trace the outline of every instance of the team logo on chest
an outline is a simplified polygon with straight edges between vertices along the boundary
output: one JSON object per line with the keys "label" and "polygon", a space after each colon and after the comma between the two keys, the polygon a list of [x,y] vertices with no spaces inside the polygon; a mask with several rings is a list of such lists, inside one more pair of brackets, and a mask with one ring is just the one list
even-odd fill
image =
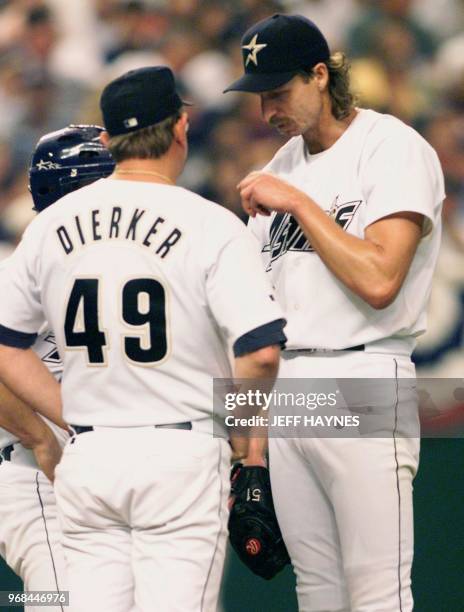
{"label": "team logo on chest", "polygon": [[[269,252],[271,255],[268,271],[272,268],[272,263],[289,251],[314,252],[314,249],[308,240],[294,217],[287,213],[277,213],[272,222],[270,230],[270,238],[269,243],[264,246],[263,252]],[[339,196],[337,196],[331,206],[327,213],[345,232],[361,204],[362,200],[357,200],[338,204]]]}

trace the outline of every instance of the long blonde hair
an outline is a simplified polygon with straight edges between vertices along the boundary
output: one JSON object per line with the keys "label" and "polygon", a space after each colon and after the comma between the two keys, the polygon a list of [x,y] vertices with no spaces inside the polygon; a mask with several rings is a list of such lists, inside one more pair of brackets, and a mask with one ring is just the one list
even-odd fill
{"label": "long blonde hair", "polygon": [[349,115],[357,103],[357,96],[351,91],[350,74],[350,64],[346,56],[341,52],[334,52],[326,63],[329,73],[329,86],[328,84],[329,93],[332,104],[332,113],[336,119],[343,119]]}
{"label": "long blonde hair", "polygon": [[[345,118],[351,113],[357,102],[357,96],[351,91],[350,76],[350,64],[346,56],[341,52],[334,52],[325,63],[329,72],[328,91],[331,102],[333,116],[338,120]],[[309,70],[306,72],[302,72],[301,75],[305,81],[314,77],[314,70]]]}

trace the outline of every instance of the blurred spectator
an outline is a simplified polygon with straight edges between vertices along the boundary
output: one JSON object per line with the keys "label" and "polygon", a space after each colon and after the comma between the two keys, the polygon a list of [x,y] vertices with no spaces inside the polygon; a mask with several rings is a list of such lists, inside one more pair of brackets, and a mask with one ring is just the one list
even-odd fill
{"label": "blurred spectator", "polygon": [[360,7],[356,0],[284,0],[283,3],[287,12],[292,13],[297,13],[305,16],[315,22],[324,34],[328,41],[331,49],[338,50],[345,48],[345,42],[347,34],[347,25],[355,20]]}
{"label": "blurred spectator", "polygon": [[352,64],[353,83],[355,90],[359,95],[360,106],[370,107],[378,111],[392,114],[418,129],[426,122],[428,114],[433,106],[434,100],[434,93],[427,78],[428,72],[414,72],[397,66],[390,68],[376,59],[363,58],[354,60]]}
{"label": "blurred spectator", "polygon": [[[348,33],[347,42],[347,52],[352,57],[372,56],[382,60],[382,42],[379,46],[379,40],[385,42],[384,32],[396,32],[402,47],[406,45],[414,49],[414,60],[428,59],[432,57],[437,47],[436,36],[417,21],[412,12],[412,0],[369,0],[357,19],[352,25]],[[409,33],[409,41],[405,37],[404,32]]]}
{"label": "blurred spectator", "polygon": [[44,133],[59,129],[64,125],[74,122],[82,103],[85,92],[78,83],[62,80],[52,79],[47,72],[34,71],[23,74],[24,88],[21,101],[24,106],[24,114],[21,121],[14,129],[12,147],[13,162],[18,171],[27,167],[32,151],[37,141]]}
{"label": "blurred spectator", "polygon": [[10,139],[16,125],[20,123],[26,112],[25,89],[25,83],[17,59],[9,55],[5,55],[0,63],[0,105],[2,109],[2,113],[0,116],[0,138],[5,140]]}
{"label": "blurred spectator", "polygon": [[52,9],[55,19],[57,34],[56,44],[49,65],[51,74],[58,78],[78,81],[88,86],[96,84],[103,65],[103,42],[100,40],[97,17],[91,0],[47,0],[49,5]]}
{"label": "blurred spectator", "polygon": [[[14,171],[11,150],[7,142],[0,141],[0,217],[1,219],[1,214],[8,205],[15,194],[14,188],[15,186],[15,173]],[[0,240],[4,239],[0,237]]]}
{"label": "blurred spectator", "polygon": [[201,10],[200,6],[201,4],[200,0],[169,0],[166,7],[172,20],[178,20],[186,22],[190,21],[196,18],[196,17]]}
{"label": "blurred spectator", "polygon": [[28,175],[25,171],[18,180],[17,189],[17,194],[4,212],[3,217],[3,225],[4,229],[12,238],[12,242],[17,242],[27,226],[36,215],[32,208],[33,204],[31,196],[27,187],[28,183]]}
{"label": "blurred spectator", "polygon": [[450,36],[463,30],[464,24],[464,4],[462,0],[413,0],[412,7],[412,12],[415,19],[430,31],[433,31],[437,38],[444,41]]}
{"label": "blurred spectator", "polygon": [[200,33],[190,27],[186,24],[180,24],[171,27],[159,45],[159,51],[165,59],[167,63],[178,76],[186,63],[206,48],[206,43]]}
{"label": "blurred spectator", "polygon": [[412,17],[411,10],[412,0],[381,0],[373,7],[371,1],[350,30],[348,38],[348,53],[353,55],[353,78],[360,92],[361,103],[383,112],[391,113],[420,130],[424,124],[435,103],[436,91],[433,83],[432,57],[436,47],[435,38]]}
{"label": "blurred spectator", "polygon": [[452,110],[448,110],[439,114],[431,120],[425,131],[426,138],[430,142],[437,152],[440,159],[445,176],[446,183],[449,190],[456,194],[464,190],[464,118],[462,114]]}
{"label": "blurred spectator", "polygon": [[436,150],[440,158],[445,176],[445,182],[447,195],[443,213],[443,240],[433,287],[429,312],[429,328],[427,334],[420,339],[415,355],[422,376],[462,377],[464,369],[464,198],[464,120],[461,114],[453,111],[445,111],[432,119],[425,132],[425,136]]}
{"label": "blurred spectator", "polygon": [[18,55],[20,56],[24,66],[31,72],[35,70],[39,71],[47,69],[51,55],[56,44],[57,36],[57,32],[53,14],[46,4],[42,4],[34,7],[26,12],[24,26],[19,40],[20,44],[17,50]]}
{"label": "blurred spectator", "polygon": [[19,39],[23,30],[25,18],[25,13],[22,6],[16,5],[12,3],[6,3],[6,5],[2,7],[0,14],[0,51],[7,50],[11,48]]}
{"label": "blurred spectator", "polygon": [[[452,90],[454,87],[460,88],[464,79],[464,32],[460,32],[459,34],[445,42],[438,51],[434,67],[434,74],[433,74],[435,85],[439,88]],[[463,3],[463,13],[464,11],[464,1]]]}
{"label": "blurred spectator", "polygon": [[107,51],[106,58],[107,61],[112,61],[126,51],[143,50],[156,49],[168,28],[168,20],[163,11],[158,5],[142,0],[121,0],[110,15],[118,32],[118,38],[112,48]]}
{"label": "blurred spectator", "polygon": [[241,24],[242,28],[239,35],[243,34],[246,29],[258,21],[262,19],[266,18],[275,13],[285,12],[283,3],[279,0],[243,0],[237,3],[237,7],[240,12]]}
{"label": "blurred spectator", "polygon": [[208,50],[195,55],[185,63],[179,74],[193,100],[207,111],[212,110],[227,110],[234,103],[234,99],[223,95],[223,91],[234,78],[231,61],[223,53],[213,50]]}
{"label": "blurred spectator", "polygon": [[196,31],[201,35],[208,47],[214,47],[222,49],[223,43],[230,37],[238,23],[236,17],[231,9],[231,6],[219,0],[206,0],[201,3],[201,10],[196,13],[194,21]]}

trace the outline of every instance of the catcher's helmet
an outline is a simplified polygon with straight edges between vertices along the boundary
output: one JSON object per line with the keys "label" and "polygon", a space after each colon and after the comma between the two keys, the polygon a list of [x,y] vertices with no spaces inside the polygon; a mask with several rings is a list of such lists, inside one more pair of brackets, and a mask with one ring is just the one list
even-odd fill
{"label": "catcher's helmet", "polygon": [[80,188],[112,173],[115,165],[110,153],[99,141],[99,135],[104,129],[98,126],[80,125],[71,125],[63,129],[47,134],[40,139],[32,156],[29,172],[29,187],[34,203],[33,209],[40,212],[68,193]]}

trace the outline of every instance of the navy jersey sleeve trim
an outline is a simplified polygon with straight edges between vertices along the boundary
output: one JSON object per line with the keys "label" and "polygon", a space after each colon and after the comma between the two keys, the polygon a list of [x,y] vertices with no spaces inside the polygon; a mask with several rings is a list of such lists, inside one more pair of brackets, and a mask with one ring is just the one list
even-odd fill
{"label": "navy jersey sleeve trim", "polygon": [[275,345],[279,345],[283,350],[287,339],[283,331],[287,321],[284,319],[278,319],[258,327],[248,332],[237,339],[233,346],[234,357],[239,357],[245,354],[250,353],[265,347]]}
{"label": "navy jersey sleeve trim", "polygon": [[37,338],[37,333],[29,333],[17,331],[4,326],[0,325],[0,344],[6,345],[10,347],[25,349],[31,348],[35,342]]}

